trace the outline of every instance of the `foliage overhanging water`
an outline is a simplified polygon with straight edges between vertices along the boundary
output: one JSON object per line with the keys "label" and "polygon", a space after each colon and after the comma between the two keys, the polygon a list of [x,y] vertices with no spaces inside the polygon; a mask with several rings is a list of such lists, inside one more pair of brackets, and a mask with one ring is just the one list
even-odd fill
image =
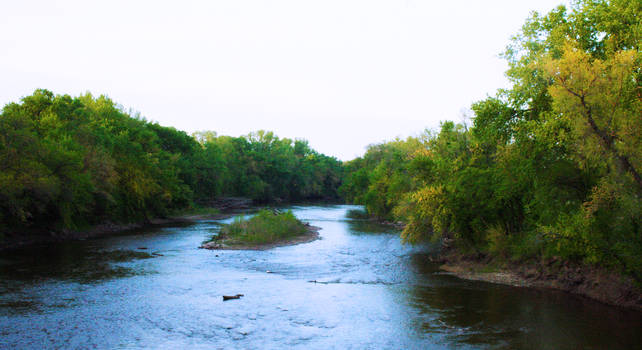
{"label": "foliage overhanging water", "polygon": [[[280,349],[285,347],[306,349],[351,348],[393,349],[490,348],[557,349],[570,348],[597,349],[630,349],[642,345],[642,315],[560,292],[525,289],[462,280],[439,272],[438,267],[427,260],[430,247],[409,247],[401,244],[397,232],[365,220],[346,216],[348,211],[360,208],[351,206],[306,206],[292,208],[298,217],[322,228],[320,241],[263,251],[209,251],[196,248],[219,228],[219,222],[205,221],[186,227],[167,228],[101,239],[66,243],[3,254],[0,259],[0,348],[171,348]],[[223,302],[221,295],[244,293],[242,299]]]}

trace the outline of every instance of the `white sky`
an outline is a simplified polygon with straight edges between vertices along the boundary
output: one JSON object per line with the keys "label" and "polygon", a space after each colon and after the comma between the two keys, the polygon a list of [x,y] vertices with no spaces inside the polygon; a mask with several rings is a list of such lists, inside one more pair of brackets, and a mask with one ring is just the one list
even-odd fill
{"label": "white sky", "polygon": [[436,128],[442,120],[461,121],[461,113],[474,102],[508,85],[503,73],[507,67],[498,56],[532,11],[547,12],[564,0],[496,0],[474,1],[365,0],[281,1],[238,0],[218,1],[54,1],[0,0],[0,106],[14,102],[40,88],[75,96],[87,91],[95,95],[105,94],[126,108],[138,111],[148,119],[185,131],[214,130],[219,134],[237,136],[261,129],[272,130],[280,137],[306,138],[317,151],[346,160],[363,154],[368,144],[418,134],[425,128]]}

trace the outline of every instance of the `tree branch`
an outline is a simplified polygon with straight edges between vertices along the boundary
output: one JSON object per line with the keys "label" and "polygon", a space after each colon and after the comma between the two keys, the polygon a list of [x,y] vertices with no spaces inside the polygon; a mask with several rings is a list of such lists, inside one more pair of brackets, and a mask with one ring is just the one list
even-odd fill
{"label": "tree branch", "polygon": [[591,108],[587,105],[583,96],[579,98],[581,103],[586,112],[586,116],[589,124],[593,132],[599,137],[607,151],[613,154],[613,155],[619,163],[622,169],[623,169],[631,174],[639,187],[638,189],[642,191],[642,177],[638,171],[633,166],[628,157],[618,154],[618,153],[614,146],[614,138],[606,133],[598,127],[593,117]]}

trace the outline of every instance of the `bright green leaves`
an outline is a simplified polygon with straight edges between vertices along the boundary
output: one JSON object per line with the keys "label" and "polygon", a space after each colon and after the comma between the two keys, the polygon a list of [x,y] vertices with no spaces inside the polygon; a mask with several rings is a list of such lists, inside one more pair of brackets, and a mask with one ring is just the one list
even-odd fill
{"label": "bright green leaves", "polygon": [[632,177],[642,192],[642,155],[640,151],[642,147],[642,103],[638,78],[642,56],[639,52],[629,50],[616,52],[605,60],[595,59],[568,43],[564,55],[559,59],[549,59],[546,63],[547,72],[554,81],[549,90],[554,100],[554,110],[569,121],[578,135],[585,136],[579,146],[578,151],[589,156],[605,157],[619,171]]}
{"label": "bright green leaves", "polygon": [[[355,202],[364,203],[370,212],[388,218],[380,213],[392,212],[392,218],[407,222],[402,236],[405,241],[414,243],[425,239],[454,238],[456,244],[493,255],[514,258],[537,258],[544,254],[620,268],[642,281],[642,179],[642,110],[640,38],[641,0],[584,0],[575,2],[570,10],[560,6],[546,15],[535,14],[528,20],[505,53],[510,68],[507,73],[513,87],[472,105],[475,116],[471,130],[447,121],[437,135],[427,133],[415,149],[401,149],[401,163],[391,163],[383,150],[395,148],[394,142],[371,147],[364,157],[347,165],[348,176],[343,188]],[[402,174],[409,179],[409,186],[397,191],[394,174]]]}
{"label": "bright green leaves", "polygon": [[260,131],[238,138],[201,132],[195,136],[200,140],[208,162],[199,162],[211,176],[202,178],[201,181],[215,181],[218,187],[217,194],[245,196],[260,202],[268,202],[276,200],[329,199],[339,198],[337,192],[342,176],[342,164],[335,158],[320,154],[310,148],[306,140],[279,139],[273,132]]}
{"label": "bright green leaves", "polygon": [[336,159],[317,153],[303,140],[280,139],[271,132],[260,131],[244,137],[219,137],[213,132],[202,132],[192,137],[181,131],[148,122],[137,116],[132,117],[105,96],[95,98],[89,94],[74,98],[64,95],[55,96],[47,90],[36,90],[32,96],[25,97],[20,104],[5,105],[0,119],[0,229],[32,227],[52,229],[70,229],[105,221],[137,221],[168,214],[173,210],[189,207],[193,201],[208,201],[220,195],[247,196],[260,201],[336,198],[342,175],[342,164]]}
{"label": "bright green leaves", "polygon": [[474,136],[487,151],[493,151],[495,147],[505,145],[512,141],[514,137],[516,125],[519,121],[516,111],[498,98],[490,98],[473,104],[472,109],[475,114],[472,131]]}
{"label": "bright green leaves", "polygon": [[428,239],[437,240],[448,233],[450,230],[451,211],[447,204],[447,198],[443,186],[427,186],[409,194],[407,202],[396,208],[397,215],[406,218],[408,222],[401,234],[401,236],[404,242],[415,243]]}
{"label": "bright green leaves", "polygon": [[[565,44],[563,56],[556,58],[548,57],[544,66],[553,83],[548,89],[553,99],[553,114],[569,125],[575,142],[568,148],[572,156],[585,171],[599,171],[599,178],[593,183],[583,204],[576,213],[568,216],[572,225],[561,219],[555,227],[561,234],[556,236],[558,251],[569,252],[593,261],[622,266],[630,273],[642,280],[642,266],[639,262],[642,251],[642,204],[640,197],[642,190],[642,103],[640,96],[640,65],[642,58],[638,50],[609,50],[599,59],[578,48],[576,43],[570,41]],[[621,44],[622,40],[614,39],[623,33],[619,32],[610,38]],[[584,242],[581,247],[572,242]],[[566,246],[561,246],[559,242],[568,242]]]}
{"label": "bright green leaves", "polygon": [[[404,140],[399,139],[387,143],[370,146],[363,158],[358,158],[347,163],[345,167],[346,176],[340,189],[342,196],[349,202],[364,204],[369,213],[383,219],[393,219],[392,209],[401,202],[405,194],[416,187],[416,180],[409,175],[411,156],[423,148],[423,141],[419,138],[411,138]],[[418,167],[422,166],[418,163],[414,163]],[[422,171],[417,167],[414,171]]]}

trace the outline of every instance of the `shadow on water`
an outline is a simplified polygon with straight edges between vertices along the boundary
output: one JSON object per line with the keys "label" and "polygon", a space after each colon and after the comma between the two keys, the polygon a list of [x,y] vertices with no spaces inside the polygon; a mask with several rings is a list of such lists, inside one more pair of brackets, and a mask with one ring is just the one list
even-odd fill
{"label": "shadow on water", "polygon": [[[204,220],[193,225],[113,236],[107,239],[49,245],[0,255],[0,348],[122,348],[323,349],[327,348],[398,349],[490,348],[495,349],[642,349],[642,314],[603,305],[586,299],[555,291],[526,289],[462,280],[442,272],[429,258],[437,249],[436,245],[414,246],[402,245],[394,228],[367,219],[357,206],[302,206],[293,208],[299,218],[321,228],[321,239],[309,243],[260,251],[208,251],[197,248],[203,240],[216,233],[220,224],[234,219]],[[223,301],[221,295],[245,294],[240,300]]]}
{"label": "shadow on water", "polygon": [[117,263],[126,263],[134,260],[154,258],[152,254],[143,251],[123,250],[92,250],[87,248],[85,242],[71,242],[52,246],[31,247],[27,255],[23,249],[4,253],[0,259],[0,280],[4,282],[9,281],[19,281],[25,283],[38,283],[48,280],[62,280],[80,283],[91,283],[102,280],[132,276],[141,273],[131,268],[117,265]]}
{"label": "shadow on water", "polygon": [[399,230],[393,227],[379,223],[375,221],[369,220],[353,220],[348,223],[348,226],[351,234],[356,235],[366,234],[370,235],[375,234],[398,234]]}
{"label": "shadow on water", "polygon": [[351,209],[346,211],[346,217],[350,219],[361,220],[366,220],[371,219],[371,218],[365,210],[361,209]]}
{"label": "shadow on water", "polygon": [[0,314],[27,314],[35,311],[39,312],[44,308],[65,308],[75,304],[74,298],[63,298],[54,296],[40,295],[37,291],[44,285],[50,286],[59,282],[66,283],[70,282],[82,285],[88,285],[110,280],[144,274],[143,271],[121,265],[137,260],[154,258],[152,254],[146,252],[120,249],[116,250],[110,250],[88,249],[88,245],[84,242],[68,242],[49,246],[32,247],[3,253],[0,259]]}
{"label": "shadow on water", "polygon": [[355,209],[351,209],[346,212],[346,216],[348,225],[349,232],[354,235],[367,234],[369,235],[374,234],[399,234],[400,230],[392,226],[383,224],[371,218],[365,210]]}
{"label": "shadow on water", "polygon": [[428,261],[426,254],[415,254],[410,261],[417,273],[432,276],[429,284],[421,283],[413,285],[408,294],[408,303],[419,312],[420,316],[413,325],[419,333],[443,335],[445,343],[504,349],[575,349],[581,343],[583,349],[637,349],[642,343],[642,334],[639,327],[642,323],[642,314],[600,304],[585,298],[558,291],[530,289],[461,280],[453,276],[439,273],[438,265]]}

